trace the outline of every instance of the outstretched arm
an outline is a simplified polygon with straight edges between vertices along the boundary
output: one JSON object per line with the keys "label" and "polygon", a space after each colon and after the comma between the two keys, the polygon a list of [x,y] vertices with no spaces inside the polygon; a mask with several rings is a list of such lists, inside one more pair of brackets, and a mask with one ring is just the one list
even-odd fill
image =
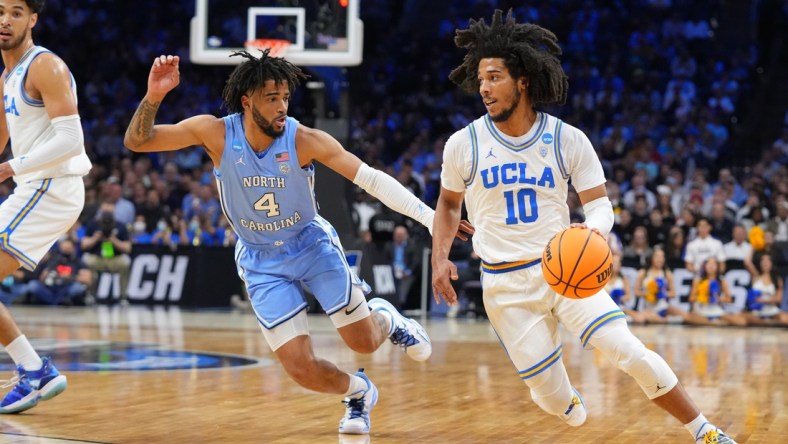
{"label": "outstretched arm", "polygon": [[[432,232],[434,211],[420,200],[395,179],[387,174],[372,168],[361,161],[358,157],[344,149],[336,139],[322,131],[306,127],[302,125],[299,129],[296,138],[296,145],[298,150],[299,164],[303,166],[308,164],[314,160],[318,161],[350,180],[378,199],[390,208],[419,222]],[[471,228],[465,231],[471,233]]]}
{"label": "outstretched arm", "polygon": [[162,101],[168,92],[179,85],[179,56],[161,55],[154,60],[148,79],[148,91],[140,103],[125,133],[124,144],[128,149],[137,152],[171,151],[194,145],[204,145],[215,165],[219,165],[224,134],[223,121],[211,115],[200,115],[189,118],[173,125],[154,125],[155,118]]}

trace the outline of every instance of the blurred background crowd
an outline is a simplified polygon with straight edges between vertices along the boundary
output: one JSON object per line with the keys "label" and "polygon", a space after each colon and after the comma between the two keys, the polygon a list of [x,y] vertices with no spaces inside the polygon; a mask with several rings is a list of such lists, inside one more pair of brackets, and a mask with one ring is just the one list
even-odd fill
{"label": "blurred background crowd", "polygon": [[[491,17],[493,9],[513,7],[518,19],[534,22],[555,32],[563,48],[562,62],[571,82],[566,105],[543,109],[584,130],[597,150],[608,178],[608,192],[617,216],[611,243],[624,268],[648,268],[656,248],[664,252],[668,269],[685,268],[698,272],[703,266],[690,244],[708,232],[724,249],[713,254],[722,266],[742,266],[756,277],[763,273],[760,257],[769,255],[776,280],[788,275],[788,113],[788,48],[788,2],[781,0],[726,2],[722,0],[624,0],[521,2],[453,0],[443,7],[417,0],[375,0],[361,3],[361,17],[365,25],[363,65],[331,72],[344,80],[327,92],[328,104],[319,116],[305,87],[294,96],[289,113],[311,127],[318,118],[344,118],[348,123],[347,134],[337,136],[351,152],[393,176],[433,207],[439,191],[443,144],[448,136],[485,112],[478,97],[464,94],[446,78],[463,56],[453,45],[454,29],[466,27],[469,18]],[[201,248],[234,246],[235,237],[220,210],[211,162],[199,146],[171,153],[135,155],[123,147],[124,130],[145,91],[150,62],[159,54],[181,55],[181,85],[163,102],[157,121],[170,123],[198,113],[222,115],[220,92],[232,67],[191,65],[188,58],[189,20],[194,14],[194,0],[126,2],[49,0],[33,35],[36,42],[56,52],[67,62],[77,80],[86,147],[95,167],[85,179],[87,201],[81,220],[34,273],[20,272],[2,287],[5,302],[22,299],[40,303],[79,303],[90,302],[91,270],[116,271],[127,281],[127,254],[139,243],[175,248],[188,245]],[[430,244],[426,231],[393,217],[361,190],[349,190],[347,206],[358,242],[384,243],[399,282],[408,282],[400,296],[402,305],[412,305],[421,267],[421,249]],[[467,244],[458,246],[453,256],[467,265],[459,287],[472,289],[478,278],[477,259]],[[55,281],[58,275],[62,280],[51,295],[24,283]],[[569,200],[573,222],[584,217],[575,194]],[[0,201],[12,191],[12,182],[0,183]],[[329,70],[305,69],[317,79]]]}

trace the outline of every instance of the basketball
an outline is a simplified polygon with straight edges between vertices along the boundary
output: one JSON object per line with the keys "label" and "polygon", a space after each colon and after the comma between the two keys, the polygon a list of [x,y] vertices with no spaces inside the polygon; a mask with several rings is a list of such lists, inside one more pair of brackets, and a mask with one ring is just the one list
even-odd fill
{"label": "basketball", "polygon": [[563,296],[574,299],[586,298],[595,294],[603,288],[611,277],[612,265],[612,254],[608,244],[603,237],[587,228],[567,228],[551,238],[544,250],[542,258],[542,270],[545,280],[552,289]]}

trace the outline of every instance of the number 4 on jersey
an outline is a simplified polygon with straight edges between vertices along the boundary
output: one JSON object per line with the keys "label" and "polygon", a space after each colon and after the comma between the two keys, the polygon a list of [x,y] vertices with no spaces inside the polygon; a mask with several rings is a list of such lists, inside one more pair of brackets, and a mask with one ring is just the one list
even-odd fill
{"label": "number 4 on jersey", "polygon": [[280,215],[279,209],[279,205],[275,201],[275,196],[273,192],[270,192],[263,195],[259,200],[255,202],[254,207],[256,211],[267,211],[267,217],[274,217]]}

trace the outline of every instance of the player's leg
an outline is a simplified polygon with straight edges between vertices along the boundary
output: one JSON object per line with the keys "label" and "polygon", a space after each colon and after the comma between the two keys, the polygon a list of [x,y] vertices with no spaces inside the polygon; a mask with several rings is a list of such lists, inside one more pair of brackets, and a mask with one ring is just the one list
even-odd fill
{"label": "player's leg", "polygon": [[[17,186],[11,196],[0,205],[0,271],[3,279],[22,265],[31,270],[37,266],[38,262],[61,235],[71,227],[78,217],[84,203],[84,187],[81,177],[65,177],[61,178],[31,181]],[[0,402],[0,413],[18,413],[34,406],[41,400],[48,400],[65,390],[67,386],[67,378],[59,373],[48,357],[39,356],[21,332],[6,308],[2,307],[0,311],[0,340],[17,366],[18,376],[10,382],[15,386]]]}
{"label": "player's leg", "polygon": [[725,440],[718,442],[734,443],[705,418],[680,384],[676,375],[662,357],[649,349],[631,333],[618,307],[607,303],[611,298],[603,291],[587,299],[572,300],[558,296],[555,312],[570,331],[578,335],[584,347],[596,348],[611,361],[614,365],[634,378],[648,398],[679,420],[697,440],[713,435]]}
{"label": "player's leg", "polygon": [[377,402],[378,392],[376,387],[361,369],[354,374],[344,372],[331,362],[316,356],[308,331],[306,311],[302,310],[294,317],[270,329],[261,327],[266,339],[288,375],[297,383],[303,387],[315,391],[324,393],[341,394],[345,396],[346,412],[339,425],[339,433],[360,434],[370,433],[370,422],[369,413]]}
{"label": "player's leg", "polygon": [[[309,249],[308,254],[312,259],[309,270],[301,279],[311,289],[321,306],[331,318],[345,341],[353,350],[364,353],[369,353],[377,349],[387,337],[395,345],[399,345],[409,357],[417,361],[424,361],[430,357],[432,349],[430,339],[423,327],[415,320],[402,316],[394,306],[384,299],[375,298],[366,303],[363,294],[370,291],[369,286],[356,276],[349,267],[335,230],[323,219],[316,219],[316,224],[319,229],[314,235],[316,240]],[[381,330],[386,334],[381,341]],[[366,315],[371,311],[371,316]]]}
{"label": "player's leg", "polygon": [[545,412],[555,415],[572,426],[582,425],[586,418],[586,411],[581,397],[571,385],[562,360],[562,347],[556,321],[543,297],[549,289],[544,281],[539,281],[540,268],[536,266],[521,270],[497,274],[485,273],[482,281],[485,310],[494,329],[523,382],[529,387],[532,399]]}

